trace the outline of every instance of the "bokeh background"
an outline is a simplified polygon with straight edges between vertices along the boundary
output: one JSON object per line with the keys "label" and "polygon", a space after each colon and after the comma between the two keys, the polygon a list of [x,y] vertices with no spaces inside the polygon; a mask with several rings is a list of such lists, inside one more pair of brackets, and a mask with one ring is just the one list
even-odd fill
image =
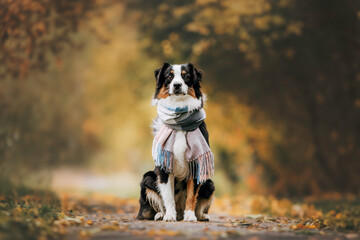
{"label": "bokeh background", "polygon": [[165,61],[176,63],[192,62],[204,71],[203,88],[208,97],[206,108],[211,147],[215,155],[216,195],[267,194],[282,197],[316,196],[328,193],[344,195],[360,196],[360,2],[351,0],[317,0],[313,1],[293,0],[165,0],[153,1],[145,0],[111,1],[87,0],[65,1],[37,0],[0,0],[0,189],[15,183],[63,191],[108,193],[122,197],[138,197],[139,183],[144,172],[153,169],[154,164],[151,155],[152,134],[149,128],[157,110],[150,103],[154,90],[155,81],[153,71]]}

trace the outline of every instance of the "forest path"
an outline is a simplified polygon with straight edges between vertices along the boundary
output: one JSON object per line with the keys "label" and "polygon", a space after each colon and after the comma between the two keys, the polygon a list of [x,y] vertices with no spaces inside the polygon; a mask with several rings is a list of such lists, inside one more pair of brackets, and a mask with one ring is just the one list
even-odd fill
{"label": "forest path", "polygon": [[[296,239],[320,240],[324,239],[337,240],[360,239],[360,234],[355,232],[339,232],[328,226],[324,225],[321,219],[311,217],[307,218],[266,216],[260,214],[254,215],[250,215],[244,212],[236,212],[236,209],[246,208],[246,204],[241,204],[235,207],[233,202],[223,199],[216,199],[210,211],[211,222],[186,222],[182,221],[174,222],[152,221],[141,221],[136,219],[139,204],[137,199],[122,199],[111,195],[95,194],[75,196],[71,194],[66,194],[61,196],[64,215],[65,216],[55,223],[63,227],[65,238],[73,240],[78,239],[106,240],[115,239],[197,239],[205,240],[208,239],[240,239],[259,240],[268,239],[272,240],[279,239]],[[225,209],[232,206],[230,211]],[[239,199],[234,202],[239,202]]]}
{"label": "forest path", "polygon": [[192,239],[247,239],[251,240],[274,239],[306,239],[310,240],[323,239],[339,240],[352,239],[360,239],[359,235],[355,233],[346,234],[323,230],[293,230],[291,226],[297,225],[298,220],[281,217],[276,218],[272,217],[266,217],[259,215],[254,215],[235,217],[224,215],[211,215],[212,220],[209,222],[184,222],[142,221],[136,220],[135,213],[121,214],[103,214],[95,213],[82,215],[84,224],[67,228],[67,233],[64,239],[91,239],[95,240],[108,239]]}

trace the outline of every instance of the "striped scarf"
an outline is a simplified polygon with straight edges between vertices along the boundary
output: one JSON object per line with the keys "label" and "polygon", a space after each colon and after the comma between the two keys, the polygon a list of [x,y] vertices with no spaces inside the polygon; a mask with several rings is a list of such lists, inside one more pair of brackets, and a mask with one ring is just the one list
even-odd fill
{"label": "striped scarf", "polygon": [[214,175],[214,162],[213,155],[206,141],[199,128],[199,127],[204,120],[206,116],[204,109],[201,108],[193,111],[188,111],[188,107],[180,108],[169,108],[158,103],[157,106],[158,117],[163,124],[154,138],[152,150],[152,155],[156,166],[159,166],[168,173],[173,173],[173,162],[174,158],[173,153],[173,149],[175,142],[176,131],[185,131],[187,146],[185,157],[189,165],[189,173],[186,180],[197,179],[197,184],[202,183]]}

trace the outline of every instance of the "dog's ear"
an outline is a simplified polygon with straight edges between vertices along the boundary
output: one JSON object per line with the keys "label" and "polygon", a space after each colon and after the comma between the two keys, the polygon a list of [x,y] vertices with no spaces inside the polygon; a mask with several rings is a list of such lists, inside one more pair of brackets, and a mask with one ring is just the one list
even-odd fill
{"label": "dog's ear", "polygon": [[202,95],[200,83],[202,80],[202,75],[203,75],[201,70],[197,69],[192,63],[188,63],[189,66],[191,71],[193,71],[193,75],[194,77],[193,82],[193,86],[195,93],[196,97],[199,99]]}
{"label": "dog's ear", "polygon": [[155,79],[157,79],[160,72],[161,68],[159,68],[154,71],[155,77]]}
{"label": "dog's ear", "polygon": [[194,77],[195,75],[196,80],[200,82],[202,79],[202,75],[203,75],[201,70],[197,69],[194,65],[195,64],[189,63],[188,64],[191,72],[192,70],[193,72]]}
{"label": "dog's ear", "polygon": [[197,78],[199,82],[202,80],[202,75],[203,75],[202,71],[194,67],[194,70],[196,74]]}
{"label": "dog's ear", "polygon": [[156,87],[157,89],[162,87],[162,86],[164,82],[163,74],[165,69],[167,69],[170,65],[169,63],[165,62],[162,67],[155,70],[154,72],[156,80]]}
{"label": "dog's ear", "polygon": [[165,81],[164,72],[165,70],[171,66],[169,63],[165,62],[162,67],[155,70],[154,72],[156,80],[156,84],[154,98],[158,98],[157,97]]}

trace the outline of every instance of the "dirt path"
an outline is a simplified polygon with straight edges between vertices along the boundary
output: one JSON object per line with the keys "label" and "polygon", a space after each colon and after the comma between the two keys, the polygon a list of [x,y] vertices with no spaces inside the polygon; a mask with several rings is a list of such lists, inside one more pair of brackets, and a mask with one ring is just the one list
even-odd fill
{"label": "dirt path", "polygon": [[66,239],[79,239],[83,238],[88,239],[142,239],[146,238],[157,239],[245,239],[253,240],[270,239],[307,239],[311,240],[320,239],[332,239],[336,240],[349,239],[360,239],[359,234],[347,234],[335,233],[324,230],[320,231],[316,230],[296,231],[290,228],[297,222],[293,219],[264,217],[259,215],[238,217],[211,215],[213,221],[209,222],[198,222],[194,223],[184,222],[141,221],[137,221],[134,214],[91,214],[84,216],[84,226],[70,227],[67,232]]}
{"label": "dirt path", "polygon": [[[306,239],[310,240],[323,239],[337,240],[360,239],[360,233],[343,233],[334,231],[320,223],[316,219],[309,222],[293,217],[270,217],[262,215],[249,215],[243,214],[238,217],[230,216],[232,212],[222,215],[221,204],[214,204],[213,215],[210,211],[211,222],[196,222],[192,223],[188,222],[138,221],[135,217],[138,210],[138,200],[134,199],[120,199],[112,196],[98,195],[80,196],[64,195],[62,199],[62,205],[67,211],[64,218],[59,220],[58,224],[63,225],[65,235],[65,239],[91,239],[95,240],[126,239],[212,239],[242,239],[257,240],[268,239],[272,240],[279,239]],[[224,200],[227,206],[231,204]]]}

